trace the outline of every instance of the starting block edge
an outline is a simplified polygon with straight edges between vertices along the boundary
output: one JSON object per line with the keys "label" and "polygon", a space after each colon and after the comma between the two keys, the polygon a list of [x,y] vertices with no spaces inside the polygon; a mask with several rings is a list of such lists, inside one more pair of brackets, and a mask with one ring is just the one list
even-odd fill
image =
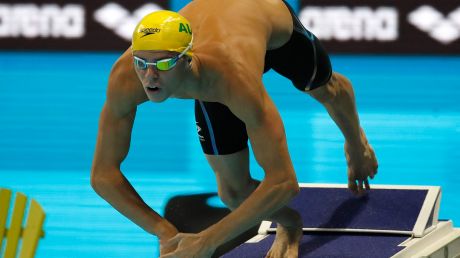
{"label": "starting block edge", "polygon": [[[453,228],[453,224],[451,220],[447,221],[442,221],[437,224],[436,229],[426,235],[422,238],[411,238],[404,242],[399,245],[405,247],[405,248],[398,253],[391,257],[392,258],[420,257],[427,257],[431,255],[442,247],[454,242],[456,239],[460,244],[460,229]],[[460,250],[460,246],[456,243],[455,244],[457,249]],[[455,256],[448,256],[451,257],[457,257]]]}
{"label": "starting block edge", "polygon": [[[394,189],[399,190],[397,189],[404,190],[435,190],[440,189],[440,186],[415,185],[399,185],[377,184],[372,184],[370,189]],[[338,184],[318,183],[299,183],[299,187],[304,188],[348,188],[348,184]]]}
{"label": "starting block edge", "polygon": [[[438,223],[438,217],[439,209],[441,194],[441,189],[438,185],[438,187],[427,187],[428,192],[426,196],[418,217],[414,226],[413,231],[415,237],[422,237],[430,231],[431,227]],[[433,215],[432,220],[432,224],[428,225],[431,213]]]}

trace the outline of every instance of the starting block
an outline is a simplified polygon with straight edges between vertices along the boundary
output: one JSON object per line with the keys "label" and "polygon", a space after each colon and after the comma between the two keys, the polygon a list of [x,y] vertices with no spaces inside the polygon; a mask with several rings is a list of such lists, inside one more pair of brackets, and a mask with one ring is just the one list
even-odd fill
{"label": "starting block", "polygon": [[[318,257],[389,258],[423,257],[436,258],[460,258],[460,229],[454,228],[452,221],[438,219],[441,195],[441,188],[436,186],[413,186],[373,185],[367,195],[360,197],[353,196],[346,185],[328,184],[300,184],[301,189],[299,194],[292,200],[289,206],[301,214],[304,226],[303,230],[304,234],[299,247],[299,258]],[[260,226],[256,236],[222,256],[224,258],[254,258],[265,257],[275,238],[276,230],[276,224],[265,220]]]}

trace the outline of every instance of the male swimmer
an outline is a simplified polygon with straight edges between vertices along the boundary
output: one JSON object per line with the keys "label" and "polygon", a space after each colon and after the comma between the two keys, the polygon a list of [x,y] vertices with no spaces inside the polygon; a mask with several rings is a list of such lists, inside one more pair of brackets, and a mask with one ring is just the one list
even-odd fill
{"label": "male swimmer", "polygon": [[[133,34],[132,46],[115,62],[110,75],[106,101],[100,117],[98,137],[91,174],[91,183],[96,192],[120,212],[148,232],[157,236],[160,241],[160,254],[162,258],[197,257],[210,257],[218,246],[230,240],[266,218],[278,222],[276,238],[266,257],[297,258],[302,225],[299,214],[285,206],[299,190],[295,172],[288,152],[283,124],[280,115],[262,83],[262,74],[271,69],[290,79],[295,87],[322,103],[345,137],[345,151],[348,167],[349,189],[357,194],[363,194],[369,187],[368,178],[373,178],[377,171],[377,159],[359,123],[352,86],[346,78],[332,71],[329,58],[316,37],[302,26],[290,7],[283,0],[194,0],[177,13],[166,11],[154,12],[143,18],[137,26]],[[120,171],[120,165],[128,153],[131,134],[137,106],[146,101],[161,102],[171,97],[176,98],[195,99],[195,111],[196,121],[201,130],[198,136],[207,159],[216,176],[219,196],[232,212],[217,223],[197,234],[183,234],[146,204]],[[265,172],[264,180],[259,182],[250,177],[248,155],[248,138],[258,163]]]}

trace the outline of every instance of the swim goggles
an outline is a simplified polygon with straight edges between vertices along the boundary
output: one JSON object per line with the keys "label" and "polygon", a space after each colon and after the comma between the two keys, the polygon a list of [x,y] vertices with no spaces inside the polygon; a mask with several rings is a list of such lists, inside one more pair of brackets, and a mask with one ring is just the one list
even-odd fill
{"label": "swim goggles", "polygon": [[175,67],[175,66],[180,58],[185,55],[185,53],[191,49],[192,45],[193,37],[192,40],[186,48],[178,55],[172,58],[168,58],[156,60],[155,62],[148,62],[145,60],[136,56],[133,56],[134,60],[134,64],[137,69],[143,70],[147,69],[149,65],[150,65],[156,68],[157,70],[162,71],[166,71],[170,70]]}

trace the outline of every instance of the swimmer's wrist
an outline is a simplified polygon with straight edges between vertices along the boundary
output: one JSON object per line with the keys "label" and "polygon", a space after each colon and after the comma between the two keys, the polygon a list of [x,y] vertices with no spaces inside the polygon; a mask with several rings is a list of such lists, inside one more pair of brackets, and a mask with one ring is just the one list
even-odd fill
{"label": "swimmer's wrist", "polygon": [[167,240],[173,237],[179,233],[176,227],[170,223],[170,222],[165,219],[164,219],[154,228],[156,228],[154,232],[151,232],[155,235],[161,240],[159,241],[166,240]]}
{"label": "swimmer's wrist", "polygon": [[352,139],[346,139],[346,144],[348,149],[355,150],[358,152],[361,152],[366,149],[366,148],[368,144],[367,138],[362,128],[360,128],[359,131],[359,135],[357,136]]}
{"label": "swimmer's wrist", "polygon": [[207,248],[213,252],[221,245],[224,244],[219,242],[219,237],[214,234],[212,229],[209,228],[197,234],[203,239],[203,240]]}

